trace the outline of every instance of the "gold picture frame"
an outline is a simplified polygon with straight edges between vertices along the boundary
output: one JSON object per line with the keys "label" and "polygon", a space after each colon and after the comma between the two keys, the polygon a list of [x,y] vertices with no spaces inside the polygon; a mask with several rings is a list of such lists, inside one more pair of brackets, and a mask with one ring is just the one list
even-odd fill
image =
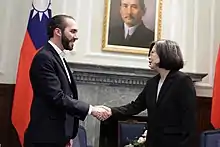
{"label": "gold picture frame", "polygon": [[[111,35],[111,31],[110,26],[112,23],[110,22],[114,20],[111,18],[111,14],[115,13],[115,15],[113,15],[118,17],[122,15],[118,14],[114,12],[119,12],[118,7],[116,11],[112,8],[114,3],[118,3],[117,4],[122,0],[105,0],[105,9],[103,26],[102,45],[102,51],[106,51],[122,53],[139,54],[148,54],[149,48],[150,47],[142,47],[134,46],[113,44],[109,43],[109,38],[111,39],[113,37],[109,37],[109,33],[109,31]],[[153,21],[151,22],[155,25],[152,25],[152,31],[154,35],[154,36],[151,42],[155,40],[161,39],[162,25],[162,8],[163,0],[144,0],[144,3],[146,3],[146,1],[150,1],[154,3],[154,6],[153,4],[151,10],[152,12],[154,8],[154,19],[152,15],[152,17]],[[146,6],[146,11],[150,7],[150,6]],[[140,37],[137,41],[142,40],[140,39],[144,37]],[[118,23],[118,20],[115,19],[114,21]],[[147,13],[149,11],[147,11],[145,12]]]}

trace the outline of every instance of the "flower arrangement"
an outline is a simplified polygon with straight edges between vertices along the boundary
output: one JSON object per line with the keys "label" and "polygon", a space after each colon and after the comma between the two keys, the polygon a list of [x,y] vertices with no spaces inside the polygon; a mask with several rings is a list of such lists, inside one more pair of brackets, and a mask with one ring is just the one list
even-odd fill
{"label": "flower arrangement", "polygon": [[126,147],[145,147],[146,138],[147,134],[147,130],[145,130],[143,134],[138,138],[136,139],[131,142],[130,143],[130,144],[123,146]]}

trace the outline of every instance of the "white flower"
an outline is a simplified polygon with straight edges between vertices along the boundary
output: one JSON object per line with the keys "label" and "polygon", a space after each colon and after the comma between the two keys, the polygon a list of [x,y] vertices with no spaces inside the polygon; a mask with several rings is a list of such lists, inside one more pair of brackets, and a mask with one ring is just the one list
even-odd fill
{"label": "white flower", "polygon": [[146,138],[142,137],[140,137],[137,142],[142,144],[143,143],[146,141]]}
{"label": "white flower", "polygon": [[147,136],[147,131],[149,130],[145,130],[145,131],[142,136],[145,137]]}
{"label": "white flower", "polygon": [[123,146],[125,147],[134,147],[134,145],[130,144],[128,145]]}

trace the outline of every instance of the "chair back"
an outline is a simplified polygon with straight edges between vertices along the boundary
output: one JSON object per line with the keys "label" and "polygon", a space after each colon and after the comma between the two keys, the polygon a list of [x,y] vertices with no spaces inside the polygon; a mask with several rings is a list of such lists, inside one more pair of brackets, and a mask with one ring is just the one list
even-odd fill
{"label": "chair back", "polygon": [[75,139],[74,137],[73,146],[74,147],[88,147],[87,144],[87,138],[86,131],[84,127],[80,125],[78,129],[78,133],[76,137]]}
{"label": "chair back", "polygon": [[118,124],[118,147],[124,147],[124,146],[129,144],[132,141],[140,137],[144,132],[144,129],[145,131],[147,125],[146,122],[131,122],[123,121],[119,121]]}
{"label": "chair back", "polygon": [[220,147],[220,130],[207,130],[209,131],[204,131],[201,135],[200,143],[200,147]]}

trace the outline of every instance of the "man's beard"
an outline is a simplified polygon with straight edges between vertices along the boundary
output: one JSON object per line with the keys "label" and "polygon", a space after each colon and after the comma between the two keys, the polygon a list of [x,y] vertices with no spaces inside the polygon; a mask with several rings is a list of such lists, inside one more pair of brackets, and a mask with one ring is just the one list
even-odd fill
{"label": "man's beard", "polygon": [[[68,39],[65,35],[64,32],[61,38],[61,42],[65,50],[69,50],[69,51],[73,50],[73,45],[76,39],[73,37],[72,39]],[[72,41],[72,46],[71,44]]]}

